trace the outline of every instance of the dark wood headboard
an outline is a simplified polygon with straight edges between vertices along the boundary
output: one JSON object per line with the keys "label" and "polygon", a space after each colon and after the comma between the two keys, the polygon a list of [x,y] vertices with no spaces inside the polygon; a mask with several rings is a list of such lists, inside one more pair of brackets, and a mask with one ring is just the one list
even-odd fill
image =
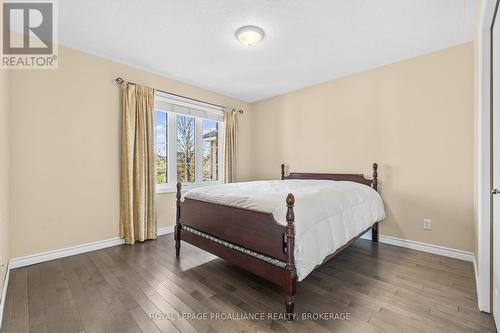
{"label": "dark wood headboard", "polygon": [[285,165],[281,164],[281,180],[290,179],[298,179],[321,180],[350,181],[360,183],[365,185],[370,186],[377,191],[378,185],[378,164],[373,162],[372,168],[373,172],[372,175],[372,179],[368,179],[362,174],[354,174],[320,173],[308,173],[292,172],[287,176],[285,176]]}

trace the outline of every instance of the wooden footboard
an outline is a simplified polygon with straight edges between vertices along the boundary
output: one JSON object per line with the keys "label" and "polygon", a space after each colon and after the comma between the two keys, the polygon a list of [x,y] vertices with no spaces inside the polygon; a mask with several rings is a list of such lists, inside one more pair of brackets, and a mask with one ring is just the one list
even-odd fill
{"label": "wooden footboard", "polygon": [[276,222],[271,213],[267,213],[235,207],[212,203],[186,198],[181,204],[180,220],[181,224],[223,240],[228,241],[248,249],[255,249],[264,255],[278,259],[284,262],[286,261],[286,241],[285,237],[286,233],[286,228]]}
{"label": "wooden footboard", "polygon": [[[181,203],[181,184],[177,183],[177,215],[174,235],[177,259],[180,254],[181,240],[212,253],[242,268],[282,287],[286,297],[285,304],[288,318],[292,319],[297,278],[294,257],[295,228],[294,223],[294,211],[295,197],[289,193],[284,202],[287,206],[286,227],[277,223],[272,214],[258,211],[202,201],[187,198]],[[285,176],[285,169],[283,164],[281,171],[282,179],[312,179],[347,180],[361,183],[372,187],[377,191],[377,164],[373,163],[373,179],[366,179],[362,174],[327,174],[295,173]],[[372,241],[378,241],[378,222],[372,228]],[[341,250],[340,249],[325,260],[325,263]]]}
{"label": "wooden footboard", "polygon": [[294,258],[294,235],[295,237],[293,207],[295,199],[291,193],[286,197],[287,209],[287,225],[283,226],[277,223],[272,214],[258,211],[206,202],[187,198],[181,204],[181,183],[177,187],[177,219],[175,228],[176,256],[179,257],[180,251],[180,241],[182,240],[214,254],[283,288],[286,298],[285,306],[290,319],[294,309],[294,301],[296,281],[296,272]]}

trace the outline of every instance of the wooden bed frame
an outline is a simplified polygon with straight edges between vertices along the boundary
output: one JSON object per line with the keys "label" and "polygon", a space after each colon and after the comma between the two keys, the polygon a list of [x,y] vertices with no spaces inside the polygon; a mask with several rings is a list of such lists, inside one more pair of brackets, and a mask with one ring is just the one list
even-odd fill
{"label": "wooden bed frame", "polygon": [[[294,239],[295,235],[294,220],[294,209],[295,197],[290,193],[286,198],[287,211],[286,216],[287,226],[279,225],[270,213],[206,202],[187,198],[181,203],[181,183],[177,183],[177,211],[174,235],[176,252],[176,257],[179,258],[180,252],[181,240],[214,254],[233,264],[273,283],[283,288],[286,297],[285,306],[288,320],[293,318],[295,293],[297,280],[294,258]],[[285,165],[281,164],[281,179],[305,179],[351,181],[367,185],[377,190],[378,182],[378,165],[373,163],[373,179],[367,179],[361,174],[292,173],[285,177]],[[324,264],[366,232],[372,228],[372,242],[378,242],[378,222],[361,233],[326,258],[322,264]]]}

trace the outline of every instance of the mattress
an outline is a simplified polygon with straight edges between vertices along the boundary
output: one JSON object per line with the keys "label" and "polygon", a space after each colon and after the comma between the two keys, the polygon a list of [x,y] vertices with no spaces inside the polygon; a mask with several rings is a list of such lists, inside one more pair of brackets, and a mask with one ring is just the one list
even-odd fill
{"label": "mattress", "polygon": [[378,193],[370,187],[356,182],[324,180],[279,180],[275,181],[259,181],[224,184],[197,188],[186,192],[183,198],[187,198],[270,213],[279,224],[286,226],[286,206],[285,199],[289,192],[295,196],[295,246],[294,253],[298,279],[300,281],[306,277],[318,265],[328,256],[375,223],[385,219],[385,212],[382,199]]}

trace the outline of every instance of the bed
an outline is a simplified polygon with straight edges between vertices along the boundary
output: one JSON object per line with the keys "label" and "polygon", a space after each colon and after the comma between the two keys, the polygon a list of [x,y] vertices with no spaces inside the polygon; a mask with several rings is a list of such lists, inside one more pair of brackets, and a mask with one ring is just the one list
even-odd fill
{"label": "bed", "polygon": [[384,219],[385,213],[381,197],[377,192],[378,182],[378,166],[374,162],[372,178],[368,179],[361,174],[293,173],[285,176],[285,166],[281,164],[281,180],[248,182],[217,185],[190,190],[183,196],[181,195],[182,185],[177,183],[177,212],[174,236],[175,240],[176,258],[180,256],[181,240],[214,254],[239,267],[244,269],[281,287],[285,295],[285,306],[287,318],[293,320],[296,285],[310,274],[316,268],[328,261],[358,238],[371,229],[373,242],[378,242],[378,223]]}

